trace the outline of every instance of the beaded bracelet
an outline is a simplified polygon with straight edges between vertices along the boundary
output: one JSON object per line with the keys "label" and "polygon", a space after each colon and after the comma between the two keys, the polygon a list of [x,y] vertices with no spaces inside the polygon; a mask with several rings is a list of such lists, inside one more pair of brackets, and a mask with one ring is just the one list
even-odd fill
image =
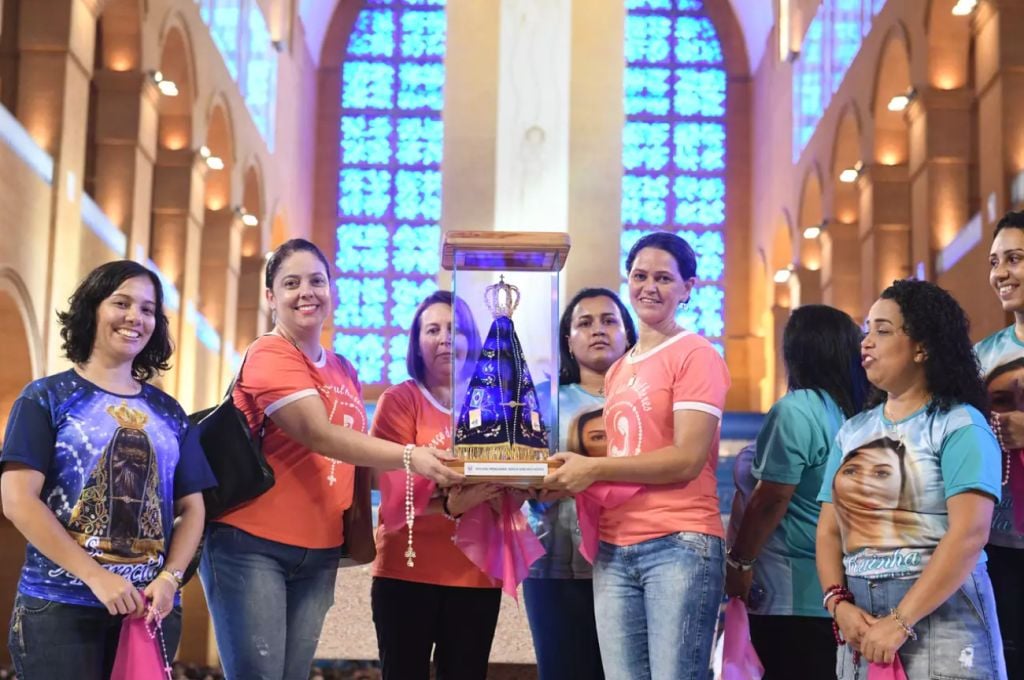
{"label": "beaded bracelet", "polygon": [[918,641],[918,636],[913,627],[908,624],[901,614],[896,608],[892,608],[889,613],[910,639],[914,641]]}
{"label": "beaded bracelet", "polygon": [[449,520],[454,522],[458,522],[462,515],[454,515],[450,510],[448,503],[449,498],[447,494],[442,496],[442,513],[445,518]]}
{"label": "beaded bracelet", "polygon": [[407,444],[403,450],[403,465],[405,473],[405,508],[406,522],[408,529],[408,544],[405,553],[408,567],[414,567],[416,553],[413,547],[413,532],[415,517],[413,476],[411,465],[412,453],[415,448],[415,444]]}

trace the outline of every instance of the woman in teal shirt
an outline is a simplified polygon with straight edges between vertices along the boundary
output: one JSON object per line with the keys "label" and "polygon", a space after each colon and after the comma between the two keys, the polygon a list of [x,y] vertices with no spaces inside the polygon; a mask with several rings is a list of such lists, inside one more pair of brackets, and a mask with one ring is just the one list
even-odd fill
{"label": "woman in teal shirt", "polygon": [[733,516],[730,523],[737,534],[727,557],[726,594],[747,600],[750,611],[751,639],[765,668],[764,680],[799,677],[824,678],[834,672],[835,656],[831,624],[821,605],[821,589],[815,569],[815,529],[820,509],[816,498],[821,487],[830,445],[843,421],[861,410],[868,386],[860,361],[860,329],[846,313],[825,305],[808,305],[794,310],[784,331],[783,351],[790,391],[772,407],[758,436],[755,454],[748,470],[737,470],[741,486],[755,486],[740,517]]}

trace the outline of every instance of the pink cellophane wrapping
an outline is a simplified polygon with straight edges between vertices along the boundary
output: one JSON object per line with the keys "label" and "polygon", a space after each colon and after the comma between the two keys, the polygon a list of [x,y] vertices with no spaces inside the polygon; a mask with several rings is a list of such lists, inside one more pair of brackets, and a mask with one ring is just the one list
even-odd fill
{"label": "pink cellophane wrapping", "polygon": [[873,663],[869,664],[867,676],[868,680],[908,680],[899,657],[897,653],[893,662],[889,664]]}
{"label": "pink cellophane wrapping", "polygon": [[741,599],[735,597],[730,599],[726,605],[724,617],[724,636],[721,680],[761,680],[764,670],[750,639],[748,612],[744,603]]}
{"label": "pink cellophane wrapping", "polygon": [[592,564],[596,557],[599,545],[599,524],[601,511],[619,506],[643,490],[645,485],[621,483],[599,482],[592,485],[575,497],[581,540],[580,553]]}
{"label": "pink cellophane wrapping", "polygon": [[529,526],[520,504],[513,499],[513,490],[505,490],[501,496],[501,512],[496,514],[489,503],[483,503],[467,511],[461,518],[455,534],[455,543],[471,561],[486,574],[499,581],[504,592],[517,600],[517,587],[528,575],[530,566],[545,553],[543,546]]}
{"label": "pink cellophane wrapping", "polygon": [[167,680],[171,677],[161,647],[161,634],[157,623],[147,624],[145,618],[131,618],[125,617],[122,624],[116,655],[111,675],[111,680]]}
{"label": "pink cellophane wrapping", "polygon": [[[473,564],[490,577],[500,582],[503,591],[516,599],[518,586],[528,575],[530,565],[544,554],[543,546],[530,528],[520,506],[512,501],[510,490],[502,494],[501,512],[496,514],[489,503],[483,503],[467,511],[460,519],[455,534],[455,543]],[[382,502],[379,512],[379,522],[386,532],[400,531],[406,524],[404,503],[405,493],[405,471],[391,471],[380,475]],[[423,513],[435,491],[437,484],[416,475],[413,490],[414,506],[417,516]]]}

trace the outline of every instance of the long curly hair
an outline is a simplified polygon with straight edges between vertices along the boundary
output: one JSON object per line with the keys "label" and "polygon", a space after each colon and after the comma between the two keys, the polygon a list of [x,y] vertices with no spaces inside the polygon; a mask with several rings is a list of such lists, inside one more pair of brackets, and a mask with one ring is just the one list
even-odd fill
{"label": "long curly hair", "polygon": [[132,362],[132,375],[137,381],[146,382],[159,372],[170,369],[169,359],[174,349],[170,336],[168,320],[164,312],[162,283],[154,272],[133,260],[118,260],[101,265],[90,272],[70,297],[68,310],[57,314],[62,342],[62,348],[67,359],[76,364],[87,363],[93,351],[97,327],[97,309],[100,303],[114,293],[125,280],[141,276],[149,277],[154,289],[154,330],[147,344]]}
{"label": "long curly hair", "polygon": [[[927,411],[945,413],[958,404],[969,404],[985,414],[988,410],[988,397],[980,372],[980,367],[969,336],[970,325],[966,314],[951,294],[933,283],[912,279],[896,281],[881,293],[880,298],[894,301],[899,307],[904,319],[904,331],[913,341],[922,343],[925,354],[924,364],[926,383],[932,397]],[[875,388],[869,398],[867,406],[872,407],[885,401],[885,393]]]}

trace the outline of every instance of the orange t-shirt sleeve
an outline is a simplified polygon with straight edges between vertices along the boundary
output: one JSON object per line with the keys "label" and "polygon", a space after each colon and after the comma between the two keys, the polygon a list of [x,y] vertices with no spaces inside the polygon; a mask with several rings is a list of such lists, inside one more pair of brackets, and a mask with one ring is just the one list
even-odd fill
{"label": "orange t-shirt sleeve", "polygon": [[250,351],[242,370],[241,389],[254,400],[259,410],[270,416],[277,410],[286,405],[305,397],[318,395],[317,386],[306,362],[299,352],[285,340],[274,336],[267,336],[256,344]]}
{"label": "orange t-shirt sleeve", "polygon": [[409,390],[403,389],[404,385],[399,385],[386,390],[378,400],[371,428],[371,435],[375,437],[404,445],[415,441],[416,433],[416,406],[410,397]]}
{"label": "orange t-shirt sleeve", "polygon": [[731,382],[725,362],[715,349],[709,345],[701,345],[687,353],[677,365],[674,372],[672,393],[673,401],[673,411],[686,410],[694,410],[704,412],[721,419],[724,410],[726,394]]}

